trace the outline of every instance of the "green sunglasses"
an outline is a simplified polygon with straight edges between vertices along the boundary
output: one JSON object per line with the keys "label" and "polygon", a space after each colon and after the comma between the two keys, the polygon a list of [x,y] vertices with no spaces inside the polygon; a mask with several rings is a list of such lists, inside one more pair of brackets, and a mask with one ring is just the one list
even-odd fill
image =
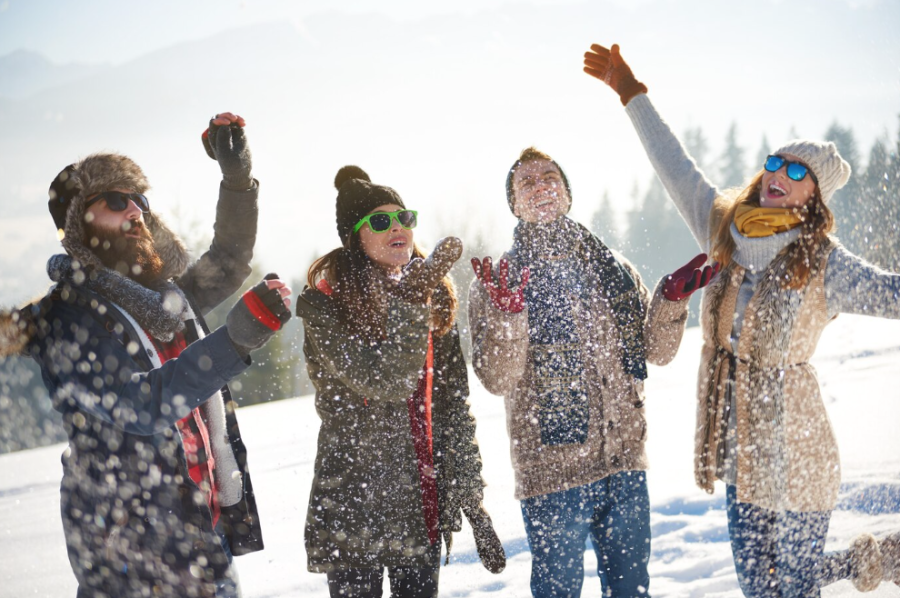
{"label": "green sunglasses", "polygon": [[375,233],[383,233],[389,231],[392,226],[392,222],[395,221],[402,227],[406,229],[412,229],[416,227],[417,223],[417,211],[404,209],[393,212],[374,212],[367,215],[358,222],[353,229],[353,233],[358,232],[363,225],[368,224],[371,231]]}

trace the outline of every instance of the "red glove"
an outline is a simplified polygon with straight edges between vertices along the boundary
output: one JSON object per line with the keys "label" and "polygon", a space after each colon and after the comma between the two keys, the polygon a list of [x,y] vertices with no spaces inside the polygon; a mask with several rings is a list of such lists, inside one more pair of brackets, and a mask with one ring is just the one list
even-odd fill
{"label": "red glove", "polygon": [[687,264],[666,277],[663,292],[664,297],[671,301],[677,301],[687,298],[695,291],[706,286],[719,271],[721,265],[717,262],[699,269],[706,263],[708,258],[707,254],[703,253],[695,257]]}
{"label": "red glove", "polygon": [[592,44],[591,51],[584,53],[584,72],[606,83],[620,96],[621,103],[625,106],[636,95],[647,92],[647,87],[636,79],[628,65],[621,56],[618,45],[614,43],[610,49],[597,44]]}
{"label": "red glove", "polygon": [[521,282],[517,290],[511,291],[508,287],[508,274],[509,264],[506,259],[502,259],[499,263],[498,280],[499,286],[493,282],[492,273],[492,261],[491,257],[485,257],[482,262],[477,258],[472,258],[471,262],[476,275],[481,281],[490,296],[492,304],[499,310],[510,313],[519,313],[525,308],[524,290],[529,278],[529,268],[523,268],[521,276]]}

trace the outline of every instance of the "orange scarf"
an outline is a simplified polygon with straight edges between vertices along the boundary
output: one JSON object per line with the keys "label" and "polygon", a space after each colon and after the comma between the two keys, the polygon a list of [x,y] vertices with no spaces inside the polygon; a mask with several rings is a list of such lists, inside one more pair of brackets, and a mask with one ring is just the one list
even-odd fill
{"label": "orange scarf", "polygon": [[792,208],[769,208],[757,207],[747,204],[742,204],[736,208],[734,220],[739,232],[744,236],[752,238],[765,237],[790,230],[804,223],[799,213]]}

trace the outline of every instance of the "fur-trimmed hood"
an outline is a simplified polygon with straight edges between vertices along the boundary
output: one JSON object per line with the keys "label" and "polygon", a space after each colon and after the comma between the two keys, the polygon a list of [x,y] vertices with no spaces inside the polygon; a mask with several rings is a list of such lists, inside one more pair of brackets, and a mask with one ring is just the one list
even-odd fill
{"label": "fur-trimmed hood", "polygon": [[[151,188],[141,168],[127,156],[114,153],[95,153],[68,166],[59,173],[50,186],[48,203],[51,214],[58,229],[62,230],[61,243],[66,252],[85,267],[102,267],[100,260],[84,243],[84,232],[85,204],[88,197],[100,192],[118,188],[144,194]],[[144,214],[144,221],[153,238],[155,247],[164,264],[161,278],[165,280],[182,276],[190,262],[185,245],[157,214],[151,212]]]}

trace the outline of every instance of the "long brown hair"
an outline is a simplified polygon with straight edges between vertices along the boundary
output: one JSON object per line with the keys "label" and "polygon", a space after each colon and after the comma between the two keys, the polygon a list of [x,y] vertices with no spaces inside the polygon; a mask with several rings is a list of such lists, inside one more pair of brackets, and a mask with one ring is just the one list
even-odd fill
{"label": "long brown hair", "polygon": [[[382,292],[376,290],[378,273],[375,266],[362,249],[359,234],[351,234],[348,248],[340,247],[315,260],[308,270],[307,282],[309,286],[315,288],[319,281],[324,279],[332,289],[332,298],[337,302],[340,319],[349,326],[352,332],[371,342],[382,339],[385,333],[385,319],[387,315],[387,304]],[[442,336],[452,329],[458,307],[458,300],[453,282],[448,274],[443,279],[431,298],[431,326],[436,336]],[[412,258],[423,258],[427,257],[418,244],[414,242]]]}
{"label": "long brown hair", "polygon": [[[786,248],[790,255],[788,259],[783,277],[779,276],[782,288],[798,290],[806,286],[813,270],[816,250],[826,241],[827,236],[835,230],[835,222],[833,214],[822,200],[820,191],[817,184],[813,194],[803,208],[797,208],[803,221],[800,237]],[[743,190],[729,190],[717,202],[721,202],[719,212],[714,218],[710,241],[711,256],[721,264],[723,268],[730,264],[736,245],[730,230],[738,207],[743,204],[760,207],[760,194],[764,170],[760,170]]]}

